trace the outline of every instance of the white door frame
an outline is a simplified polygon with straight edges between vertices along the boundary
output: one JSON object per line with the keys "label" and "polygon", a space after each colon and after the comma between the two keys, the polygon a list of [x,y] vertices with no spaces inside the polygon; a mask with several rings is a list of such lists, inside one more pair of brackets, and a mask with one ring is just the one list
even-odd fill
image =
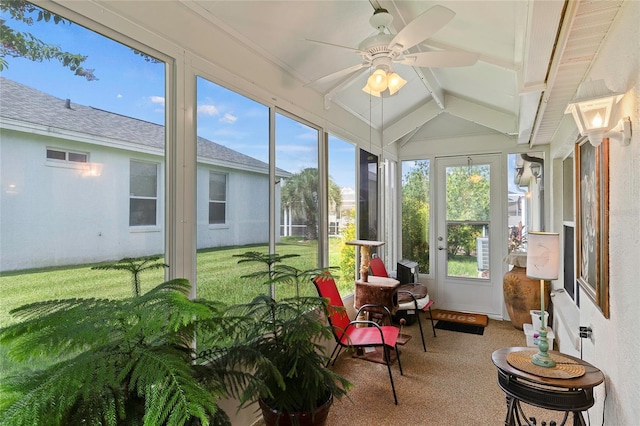
{"label": "white door frame", "polygon": [[[498,154],[483,154],[481,155],[467,155],[447,157],[436,157],[435,162],[435,227],[434,249],[432,251],[436,257],[435,266],[435,274],[438,291],[438,308],[467,312],[483,313],[495,318],[502,318],[503,293],[502,286],[502,237],[505,233],[501,230],[503,202],[503,171],[502,156]],[[489,279],[458,277],[452,277],[447,275],[446,222],[446,199],[445,188],[446,184],[445,171],[447,167],[470,165],[490,165],[490,183],[489,254]]]}

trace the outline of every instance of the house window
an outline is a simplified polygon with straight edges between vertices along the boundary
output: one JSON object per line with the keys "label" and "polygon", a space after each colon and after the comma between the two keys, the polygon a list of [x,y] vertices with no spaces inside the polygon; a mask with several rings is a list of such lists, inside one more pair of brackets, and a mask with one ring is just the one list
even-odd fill
{"label": "house window", "polygon": [[156,225],[157,219],[158,168],[157,164],[131,160],[130,165],[130,213],[129,226],[151,226]]}
{"label": "house window", "polygon": [[209,179],[209,224],[225,224],[226,222],[227,183],[227,175],[220,173],[210,172]]}
{"label": "house window", "polygon": [[73,152],[56,149],[47,148],[46,157],[49,160],[53,160],[69,162],[78,163],[88,163],[88,154],[86,153]]}

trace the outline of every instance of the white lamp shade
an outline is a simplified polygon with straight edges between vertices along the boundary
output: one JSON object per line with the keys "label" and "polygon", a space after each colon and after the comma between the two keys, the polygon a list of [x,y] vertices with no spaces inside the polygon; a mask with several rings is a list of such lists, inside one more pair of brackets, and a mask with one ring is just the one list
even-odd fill
{"label": "white lamp shade", "polygon": [[386,72],[382,69],[376,69],[373,73],[367,80],[367,85],[371,91],[377,92],[381,92],[387,89],[388,84],[387,83],[387,77]]}
{"label": "white lamp shade", "polygon": [[398,90],[399,90],[406,84],[406,80],[405,80],[395,72],[392,72],[387,75],[388,79],[388,86],[390,94],[391,95],[395,94]]}
{"label": "white lamp shade", "polygon": [[376,91],[371,90],[368,85],[366,85],[361,89],[366,93],[376,97],[380,97],[381,95],[381,93]]}
{"label": "white lamp shade", "polygon": [[537,232],[529,232],[527,236],[527,262],[526,275],[530,278],[544,280],[554,280],[558,279],[559,269],[559,234],[555,233]]}

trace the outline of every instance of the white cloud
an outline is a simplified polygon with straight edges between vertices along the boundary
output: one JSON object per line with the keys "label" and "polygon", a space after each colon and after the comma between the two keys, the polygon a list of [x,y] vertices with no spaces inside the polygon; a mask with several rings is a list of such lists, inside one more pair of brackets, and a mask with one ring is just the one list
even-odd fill
{"label": "white cloud", "polygon": [[151,96],[150,99],[152,103],[155,103],[163,105],[165,104],[165,98],[161,96]]}
{"label": "white cloud", "polygon": [[234,114],[226,113],[225,113],[221,119],[220,120],[220,121],[225,123],[232,124],[236,122],[238,118],[239,117],[232,115]]}
{"label": "white cloud", "polygon": [[199,114],[209,115],[210,116],[214,116],[219,114],[219,111],[217,107],[211,104],[207,104],[209,105],[199,105],[197,109]]}
{"label": "white cloud", "polygon": [[116,96],[118,99],[123,98],[123,95],[121,94],[117,94],[117,96]]}

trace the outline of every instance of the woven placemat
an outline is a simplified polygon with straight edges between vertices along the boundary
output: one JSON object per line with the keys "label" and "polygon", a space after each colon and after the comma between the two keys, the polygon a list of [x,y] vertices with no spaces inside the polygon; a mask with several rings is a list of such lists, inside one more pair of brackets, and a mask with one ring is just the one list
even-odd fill
{"label": "woven placemat", "polygon": [[507,360],[510,365],[518,369],[541,377],[567,379],[579,377],[585,374],[585,368],[575,361],[560,355],[555,354],[551,355],[556,364],[554,367],[543,367],[533,364],[531,360],[532,355],[536,354],[539,350],[526,350],[528,351],[510,352],[507,356]]}

